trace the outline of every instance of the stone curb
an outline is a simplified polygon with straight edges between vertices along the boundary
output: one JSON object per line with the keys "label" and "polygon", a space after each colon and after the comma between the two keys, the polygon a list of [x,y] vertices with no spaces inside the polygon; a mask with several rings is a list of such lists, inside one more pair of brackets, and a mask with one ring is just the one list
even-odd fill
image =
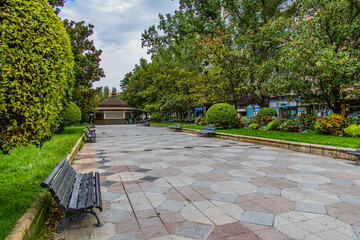
{"label": "stone curb", "polygon": [[[32,228],[32,224],[36,221],[38,215],[43,207],[43,204],[45,199],[47,195],[47,191],[43,191],[33,205],[22,215],[13,229],[13,231],[4,239],[7,240],[17,240],[24,239],[24,238],[27,234],[31,235]],[[84,134],[83,134],[76,143],[69,154],[66,156],[66,160],[72,163],[79,149],[81,141],[84,139]]]}
{"label": "stone curb", "polygon": [[[336,158],[354,161],[356,161],[358,157],[351,155],[345,153],[348,151],[354,151],[354,149],[348,148],[331,146],[305,143],[288,141],[275,139],[270,139],[258,137],[239,135],[215,132],[213,137],[230,140],[260,144],[270,146],[282,148],[294,151],[326,156]],[[182,128],[178,131],[195,134],[197,130],[193,129]]]}

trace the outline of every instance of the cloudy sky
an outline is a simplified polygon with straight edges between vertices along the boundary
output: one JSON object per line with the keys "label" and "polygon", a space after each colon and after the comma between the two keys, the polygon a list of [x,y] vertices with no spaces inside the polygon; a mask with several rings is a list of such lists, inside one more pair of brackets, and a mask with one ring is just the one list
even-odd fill
{"label": "cloudy sky", "polygon": [[103,86],[116,87],[119,92],[120,89],[119,85],[125,74],[133,69],[135,64],[138,64],[141,57],[150,58],[146,53],[146,49],[141,49],[141,34],[150,26],[155,24],[157,26],[159,22],[158,14],[173,13],[175,9],[178,9],[178,0],[67,0],[59,15],[63,19],[68,19],[76,21],[83,21],[94,25],[94,35],[90,38],[94,40],[96,48],[103,51],[101,57],[101,67],[105,70],[106,77],[93,85],[96,87]]}

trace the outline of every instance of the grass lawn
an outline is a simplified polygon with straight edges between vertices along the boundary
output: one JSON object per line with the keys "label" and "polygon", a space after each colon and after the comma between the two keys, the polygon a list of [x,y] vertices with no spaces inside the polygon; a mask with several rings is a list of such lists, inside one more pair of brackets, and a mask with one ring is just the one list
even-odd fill
{"label": "grass lawn", "polygon": [[72,124],[68,127],[73,128],[79,127],[84,128],[87,126],[89,126],[89,124],[87,123],[79,123],[77,124]]}
{"label": "grass lawn", "polygon": [[[316,144],[335,146],[342,147],[353,148],[357,148],[360,141],[360,138],[345,137],[341,137],[328,135],[321,135],[314,132],[305,133],[287,132],[272,131],[258,130],[252,130],[244,128],[242,129],[227,129],[217,128],[216,132],[226,133],[238,135],[252,136],[259,137],[284,140],[298,142]],[[181,126],[185,128],[196,129],[201,129],[203,126],[197,126],[193,124],[186,124]]]}
{"label": "grass lawn", "polygon": [[43,189],[39,186],[52,169],[61,158],[66,157],[82,134],[82,128],[68,128],[61,134],[54,135],[51,141],[45,143],[42,148],[38,148],[32,145],[27,147],[20,147],[10,151],[9,155],[0,155],[0,240],[4,239],[12,230],[18,219],[33,203]]}

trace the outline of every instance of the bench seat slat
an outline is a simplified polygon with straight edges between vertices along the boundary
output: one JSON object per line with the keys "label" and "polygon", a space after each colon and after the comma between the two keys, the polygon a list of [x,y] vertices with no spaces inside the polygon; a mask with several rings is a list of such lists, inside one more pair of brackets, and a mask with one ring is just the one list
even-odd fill
{"label": "bench seat slat", "polygon": [[75,173],[71,166],[69,167],[67,172],[61,183],[60,187],[56,193],[57,194],[53,197],[59,202],[60,202],[64,195],[66,190],[67,186],[71,184],[69,181],[73,173]]}
{"label": "bench seat slat", "polygon": [[79,196],[80,190],[80,186],[82,178],[82,174],[78,173],[76,175],[75,185],[74,183],[73,189],[70,200],[69,207],[67,207],[71,210],[76,210],[77,208]]}
{"label": "bench seat slat", "polygon": [[56,175],[65,162],[67,160],[64,158],[62,158],[60,162],[58,162],[56,166],[54,168],[50,173],[40,185],[42,187],[49,187],[53,179]]}
{"label": "bench seat slat", "polygon": [[82,175],[81,186],[80,191],[78,204],[77,208],[80,209],[85,209],[86,195],[88,174],[84,174]]}
{"label": "bench seat slat", "polygon": [[88,208],[94,206],[94,180],[93,173],[89,173],[88,176],[88,187],[87,191],[86,208]]}
{"label": "bench seat slat", "polygon": [[64,178],[70,167],[69,163],[67,162],[65,162],[65,163],[58,174],[55,178],[49,189],[49,190],[53,196],[56,196],[59,189],[62,183]]}
{"label": "bench seat slat", "polygon": [[60,199],[60,203],[59,204],[60,208],[67,210],[68,208],[69,202],[73,188],[73,186],[75,179],[76,173],[74,171],[70,171],[70,175],[66,185],[64,189],[65,189],[64,193]]}
{"label": "bench seat slat", "polygon": [[97,207],[101,212],[102,210],[102,202],[101,195],[100,180],[100,176],[98,172],[96,172],[95,175],[95,202],[94,206]]}

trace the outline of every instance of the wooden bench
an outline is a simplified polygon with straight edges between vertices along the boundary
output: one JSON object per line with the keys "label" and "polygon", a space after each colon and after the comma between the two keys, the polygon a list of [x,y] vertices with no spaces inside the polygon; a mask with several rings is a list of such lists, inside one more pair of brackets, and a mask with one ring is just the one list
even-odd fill
{"label": "wooden bench", "polygon": [[175,124],[171,127],[169,127],[169,129],[177,131],[177,130],[181,129],[181,125],[183,124],[180,123],[173,123]]}
{"label": "wooden bench", "polygon": [[360,143],[358,147],[355,151],[347,151],[347,154],[349,154],[357,156],[358,158],[356,162],[356,165],[358,165],[358,161],[360,160]]}
{"label": "wooden bench", "polygon": [[88,126],[86,126],[86,127],[88,131],[91,135],[95,136],[96,139],[96,130],[94,129],[92,129]]}
{"label": "wooden bench", "polygon": [[95,124],[91,122],[90,123],[90,127],[92,128],[96,128]]}
{"label": "wooden bench", "polygon": [[85,135],[85,142],[95,142],[96,140],[96,136],[92,134],[85,129],[83,131]]}
{"label": "wooden bench", "polygon": [[[96,226],[100,227],[102,225],[97,215],[93,210],[93,208],[97,208],[102,212],[102,205],[99,174],[99,172],[82,174],[76,173],[70,164],[63,157],[60,161],[40,185],[42,188],[47,188],[57,203],[62,212],[63,217],[61,226],[57,230],[58,233],[62,232],[65,224],[70,219],[81,221],[86,217],[88,213],[92,214],[97,220]],[[69,216],[65,217],[67,213]]]}
{"label": "wooden bench", "polygon": [[216,129],[216,126],[205,126],[203,127],[202,128],[202,129],[198,131],[197,132],[198,135],[205,135],[207,137],[212,136]]}

